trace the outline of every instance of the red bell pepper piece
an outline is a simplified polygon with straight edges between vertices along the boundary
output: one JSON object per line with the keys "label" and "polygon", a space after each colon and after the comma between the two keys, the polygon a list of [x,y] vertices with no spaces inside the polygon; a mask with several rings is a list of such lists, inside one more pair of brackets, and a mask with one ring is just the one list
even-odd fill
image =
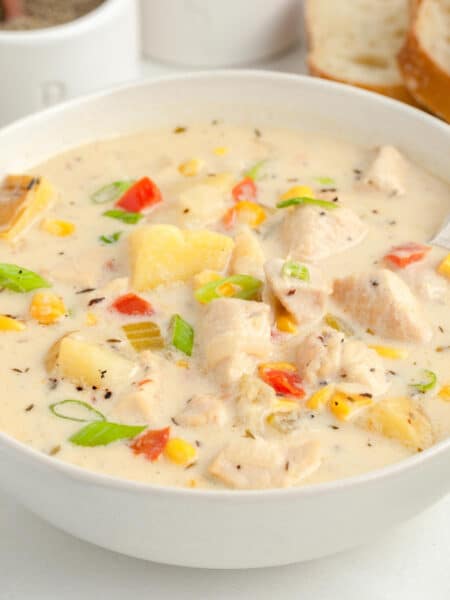
{"label": "red bell pepper piece", "polygon": [[115,310],[120,313],[128,315],[133,315],[148,316],[153,314],[154,310],[151,304],[142,298],[133,293],[129,293],[119,297],[113,302],[112,307]]}
{"label": "red bell pepper piece", "polygon": [[235,224],[236,218],[236,211],[235,206],[231,207],[227,210],[222,218],[222,224],[225,229],[228,230],[233,228]]}
{"label": "red bell pepper piece", "polygon": [[152,180],[147,177],[143,177],[130,187],[115,204],[126,211],[133,212],[140,212],[162,201],[162,195],[160,190],[156,184]]}
{"label": "red bell pepper piece", "polygon": [[257,187],[253,179],[249,177],[245,177],[244,179],[237,184],[232,188],[232,194],[234,201],[239,202],[244,200],[251,201],[256,201],[257,195]]}
{"label": "red bell pepper piece", "polygon": [[421,244],[412,242],[394,247],[384,258],[387,261],[399,268],[404,268],[423,259],[430,251],[431,247]]}
{"label": "red bell pepper piece", "polygon": [[285,370],[261,366],[259,369],[259,374],[262,380],[273,388],[278,394],[292,396],[297,398],[301,398],[305,396],[305,391],[302,386],[302,379],[296,371]]}
{"label": "red bell pepper piece", "polygon": [[153,462],[161,455],[169,439],[170,433],[170,426],[160,430],[148,430],[138,437],[134,439],[129,447],[133,450],[134,454],[142,454],[149,460]]}

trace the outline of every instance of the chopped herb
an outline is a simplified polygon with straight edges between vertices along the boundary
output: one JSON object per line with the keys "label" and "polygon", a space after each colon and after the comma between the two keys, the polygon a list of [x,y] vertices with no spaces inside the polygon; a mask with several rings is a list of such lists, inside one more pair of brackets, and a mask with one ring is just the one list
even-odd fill
{"label": "chopped herb", "polygon": [[105,203],[112,202],[120,198],[135,182],[136,184],[136,180],[126,180],[122,181],[116,181],[106,185],[99,189],[91,195],[90,200],[95,204],[101,204]]}
{"label": "chopped herb", "polygon": [[119,440],[135,438],[148,427],[146,425],[140,426],[134,426],[126,425],[104,421],[95,421],[90,423],[74,434],[68,440],[76,445],[87,447],[103,446]]}
{"label": "chopped herb", "polygon": [[249,275],[239,274],[228,277],[219,279],[208,283],[196,290],[195,295],[196,299],[202,303],[208,303],[214,299],[224,297],[222,290],[230,288],[224,284],[232,284],[236,288],[232,297],[249,300],[254,299],[258,294],[262,287],[262,281]]}
{"label": "chopped herb", "polygon": [[440,346],[436,347],[436,352],[444,352],[450,350],[450,346]]}
{"label": "chopped herb", "polygon": [[88,303],[88,307],[92,306],[101,302],[106,299],[104,298],[106,297],[97,297],[99,298],[94,298],[89,301]]}
{"label": "chopped herb", "polygon": [[309,269],[305,266],[295,261],[289,260],[285,261],[282,267],[282,276],[297,279],[302,281],[309,282],[310,280],[310,274]]}
{"label": "chopped herb", "polygon": [[35,289],[51,287],[50,283],[34,272],[17,265],[5,263],[0,263],[0,287],[19,293],[24,293],[35,290]]}
{"label": "chopped herb", "polygon": [[52,456],[53,456],[59,453],[61,449],[61,447],[60,445],[56,445],[49,451],[49,455]]}
{"label": "chopped herb", "polygon": [[263,170],[267,163],[267,160],[261,160],[255,164],[250,168],[246,171],[244,173],[244,177],[247,177],[251,179],[256,180],[261,179]]}
{"label": "chopped herb", "polygon": [[48,381],[48,383],[50,390],[53,390],[57,388],[58,384],[58,380],[55,378],[50,378]]}
{"label": "chopped herb", "polygon": [[245,438],[256,439],[254,435],[250,429],[246,429],[245,432],[244,436]]}
{"label": "chopped herb", "polygon": [[175,314],[171,320],[171,342],[173,346],[188,356],[191,356],[194,342],[194,330],[192,326],[179,315]]}
{"label": "chopped herb", "polygon": [[110,399],[112,396],[113,395],[112,391],[108,390],[107,389],[104,395],[104,399]]}
{"label": "chopped herb", "polygon": [[315,180],[321,184],[324,185],[331,185],[335,184],[335,180],[333,178],[329,177],[315,177]]}
{"label": "chopped herb", "polygon": [[177,126],[173,131],[173,133],[177,134],[184,133],[187,131],[187,128],[183,126]]}
{"label": "chopped herb", "polygon": [[103,216],[104,216],[118,220],[126,224],[135,224],[139,222],[143,218],[142,214],[135,212],[128,212],[126,211],[113,209],[113,210],[104,211]]}
{"label": "chopped herb", "polygon": [[409,385],[420,393],[424,394],[428,391],[432,390],[436,385],[437,381],[437,377],[435,373],[430,370],[427,369],[423,370],[424,381],[417,383],[414,382]]}
{"label": "chopped herb", "polygon": [[255,128],[254,131],[255,136],[258,138],[260,138],[262,135],[261,131],[257,128]]}
{"label": "chopped herb", "polygon": [[120,238],[123,232],[122,231],[118,231],[108,235],[103,235],[99,237],[99,240],[105,244],[113,244],[119,241]]}
{"label": "chopped herb", "polygon": [[[49,407],[50,412],[56,416],[63,419],[80,422],[106,421],[106,417],[102,413],[86,402],[74,399],[67,399],[51,404]],[[84,416],[76,416],[71,414],[73,411]],[[61,410],[63,406],[65,410]]]}
{"label": "chopped herb", "polygon": [[308,204],[309,205],[313,205],[325,208],[331,210],[337,208],[336,204],[332,202],[308,197],[297,197],[281,201],[276,204],[277,208],[285,208],[293,206]]}
{"label": "chopped herb", "polygon": [[330,428],[334,430],[338,430],[339,428],[338,426],[334,425],[330,425]]}
{"label": "chopped herb", "polygon": [[76,294],[82,294],[89,293],[95,291],[96,288],[84,288],[84,289],[77,291]]}
{"label": "chopped herb", "polygon": [[32,404],[34,403],[30,404],[25,408],[25,412],[29,412],[34,408],[34,404]]}

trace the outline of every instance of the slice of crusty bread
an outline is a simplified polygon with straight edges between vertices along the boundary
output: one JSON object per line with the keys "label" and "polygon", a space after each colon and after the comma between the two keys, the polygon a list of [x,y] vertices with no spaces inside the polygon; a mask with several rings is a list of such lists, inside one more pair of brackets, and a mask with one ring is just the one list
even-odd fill
{"label": "slice of crusty bread", "polygon": [[412,4],[412,15],[410,27],[406,40],[399,54],[398,62],[406,84],[411,93],[419,103],[450,123],[450,0],[414,0]]}
{"label": "slice of crusty bread", "polygon": [[399,70],[396,57],[405,37],[409,18],[408,0],[306,0],[305,15],[306,28],[309,40],[308,66],[311,73],[318,76],[358,86],[408,102],[413,103],[413,99],[404,84]]}

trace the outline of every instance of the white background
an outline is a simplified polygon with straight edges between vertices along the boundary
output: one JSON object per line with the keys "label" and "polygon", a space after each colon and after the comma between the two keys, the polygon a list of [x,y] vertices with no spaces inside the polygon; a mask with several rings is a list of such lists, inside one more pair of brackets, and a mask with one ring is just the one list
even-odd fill
{"label": "white background", "polygon": [[[18,506],[7,495],[0,494],[0,600],[106,600],[215,599],[238,599],[366,600],[450,600],[450,496],[421,516],[365,547],[322,560],[279,568],[247,571],[204,571],[178,568],[148,563],[112,553],[77,540],[56,530]],[[305,71],[303,52],[299,49],[266,65],[260,66],[301,73]],[[142,68],[143,76],[148,77],[174,71],[166,66],[145,63]]]}

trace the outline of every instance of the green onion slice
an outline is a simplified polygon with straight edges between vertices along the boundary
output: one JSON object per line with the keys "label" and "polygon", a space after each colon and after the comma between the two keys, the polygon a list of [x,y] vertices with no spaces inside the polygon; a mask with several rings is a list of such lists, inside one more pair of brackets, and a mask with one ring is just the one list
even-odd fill
{"label": "green onion slice", "polygon": [[[54,403],[49,406],[49,410],[56,416],[60,418],[78,422],[106,421],[106,417],[99,411],[89,404],[79,400],[71,399],[67,399],[62,401]],[[85,414],[85,418],[71,414],[73,410],[77,414]],[[60,410],[63,406],[69,409],[68,413],[66,410],[62,411]]]}
{"label": "green onion slice", "polygon": [[329,177],[315,177],[316,181],[323,185],[333,185],[335,184],[335,180],[333,178]]}
{"label": "green onion slice", "polygon": [[164,347],[164,343],[159,326],[155,323],[151,321],[130,323],[122,327],[132,347],[138,352],[149,349],[161,349]]}
{"label": "green onion slice", "polygon": [[126,224],[135,224],[139,222],[143,217],[143,215],[139,213],[112,209],[104,212],[103,215],[104,216],[115,219],[121,221]]}
{"label": "green onion slice", "polygon": [[324,200],[317,199],[308,197],[295,197],[277,203],[277,208],[284,208],[292,206],[309,204],[321,207],[330,210],[332,210],[338,207],[336,203]]}
{"label": "green onion slice", "polygon": [[310,280],[310,271],[306,266],[299,263],[295,261],[287,261],[283,264],[282,271],[282,276],[298,279],[302,281],[309,282]]}
{"label": "green onion slice", "polygon": [[172,345],[185,354],[191,357],[194,341],[194,330],[192,326],[179,315],[175,314],[171,320],[171,341]]}
{"label": "green onion slice", "polygon": [[109,235],[103,235],[99,237],[99,239],[102,243],[107,244],[113,244],[119,241],[120,238],[123,232],[122,231],[118,231],[113,233]]}
{"label": "green onion slice", "polygon": [[5,263],[0,263],[0,288],[6,288],[12,291],[20,293],[25,293],[37,289],[51,287],[51,284],[34,272],[17,265]]}
{"label": "green onion slice", "polygon": [[124,180],[122,181],[116,181],[106,185],[94,192],[90,197],[91,201],[95,204],[101,204],[111,202],[116,200],[120,198],[137,180]]}
{"label": "green onion slice", "polygon": [[74,434],[68,440],[76,445],[88,447],[103,446],[119,440],[134,438],[147,428],[147,425],[139,426],[134,426],[126,425],[104,421],[95,421],[90,423]]}
{"label": "green onion slice", "polygon": [[420,393],[425,393],[431,390],[436,386],[437,380],[437,376],[432,370],[423,370],[424,377],[424,381],[417,383],[411,383],[410,385],[416,390]]}
{"label": "green onion slice", "polygon": [[195,297],[200,303],[208,303],[213,300],[218,298],[231,296],[224,290],[225,284],[231,284],[236,288],[231,297],[250,300],[255,298],[263,285],[262,281],[249,275],[242,274],[239,274],[210,282],[196,290]]}
{"label": "green onion slice", "polygon": [[335,330],[341,332],[350,337],[354,335],[354,330],[345,322],[337,316],[330,313],[327,313],[324,318],[325,323],[330,327]]}
{"label": "green onion slice", "polygon": [[262,177],[264,168],[267,164],[267,160],[263,160],[258,162],[246,171],[244,173],[244,177],[247,177],[256,180],[260,179]]}

